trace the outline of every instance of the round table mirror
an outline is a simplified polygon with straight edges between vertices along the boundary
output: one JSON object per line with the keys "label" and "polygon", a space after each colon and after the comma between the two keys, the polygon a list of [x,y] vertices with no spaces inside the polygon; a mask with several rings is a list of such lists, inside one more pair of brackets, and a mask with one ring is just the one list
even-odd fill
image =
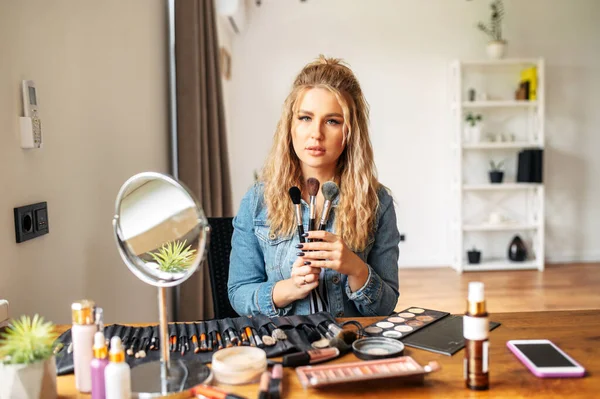
{"label": "round table mirror", "polygon": [[145,172],[133,176],[124,183],[117,196],[113,226],[118,249],[124,262],[132,273],[145,283],[158,287],[158,303],[160,323],[160,339],[161,357],[160,361],[144,363],[131,369],[132,391],[139,397],[151,397],[173,392],[177,392],[202,382],[207,378],[207,367],[197,362],[171,361],[168,348],[167,327],[166,288],[179,285],[192,276],[206,256],[206,248],[210,231],[208,222],[200,205],[190,190],[172,177],[159,173]]}

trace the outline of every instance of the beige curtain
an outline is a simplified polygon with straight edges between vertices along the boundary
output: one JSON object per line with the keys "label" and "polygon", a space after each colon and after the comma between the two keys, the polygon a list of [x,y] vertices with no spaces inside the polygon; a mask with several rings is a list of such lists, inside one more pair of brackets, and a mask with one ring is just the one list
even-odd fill
{"label": "beige curtain", "polygon": [[[216,18],[213,0],[175,0],[175,39],[178,156],[179,179],[195,193],[208,217],[232,216],[231,190],[224,110],[219,63],[219,48],[217,35]],[[179,320],[191,320],[208,319],[214,317],[208,269],[206,264],[180,287]]]}

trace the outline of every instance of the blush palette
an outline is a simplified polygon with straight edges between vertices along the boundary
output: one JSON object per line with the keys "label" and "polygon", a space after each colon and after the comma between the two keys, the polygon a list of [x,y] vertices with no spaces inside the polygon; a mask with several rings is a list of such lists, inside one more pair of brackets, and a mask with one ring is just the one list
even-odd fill
{"label": "blush palette", "polygon": [[366,327],[363,329],[366,335],[374,337],[382,337],[398,339],[400,340],[409,335],[449,315],[450,313],[417,307],[411,307],[399,312]]}
{"label": "blush palette", "polygon": [[396,358],[326,365],[316,366],[305,366],[296,368],[296,372],[299,379],[304,388],[315,388],[326,387],[331,385],[391,378],[400,378],[404,377],[408,379],[416,377],[421,378],[426,374],[438,370],[440,367],[437,362],[431,362],[425,366],[418,364],[411,356],[404,356]]}

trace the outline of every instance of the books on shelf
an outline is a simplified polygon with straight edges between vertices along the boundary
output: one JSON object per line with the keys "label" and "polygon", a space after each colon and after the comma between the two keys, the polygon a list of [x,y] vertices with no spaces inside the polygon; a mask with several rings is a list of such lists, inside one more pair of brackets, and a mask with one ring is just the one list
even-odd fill
{"label": "books on shelf", "polygon": [[521,71],[520,78],[520,83],[519,90],[517,95],[517,99],[522,100],[529,100],[533,101],[537,100],[537,66],[531,66]]}
{"label": "books on shelf", "polygon": [[520,183],[543,183],[543,149],[526,149],[519,152],[518,156],[517,173],[517,177],[516,181]]}

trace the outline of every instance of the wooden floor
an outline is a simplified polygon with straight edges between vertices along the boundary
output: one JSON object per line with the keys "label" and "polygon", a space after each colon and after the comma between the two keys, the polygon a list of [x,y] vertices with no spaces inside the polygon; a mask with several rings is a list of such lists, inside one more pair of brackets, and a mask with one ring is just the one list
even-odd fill
{"label": "wooden floor", "polygon": [[581,264],[547,265],[543,272],[535,271],[502,271],[457,273],[453,268],[399,269],[400,285],[400,296],[396,311],[415,306],[455,313],[464,313],[469,281],[484,281],[488,309],[489,313],[553,310],[600,309],[600,263],[595,263]]}

